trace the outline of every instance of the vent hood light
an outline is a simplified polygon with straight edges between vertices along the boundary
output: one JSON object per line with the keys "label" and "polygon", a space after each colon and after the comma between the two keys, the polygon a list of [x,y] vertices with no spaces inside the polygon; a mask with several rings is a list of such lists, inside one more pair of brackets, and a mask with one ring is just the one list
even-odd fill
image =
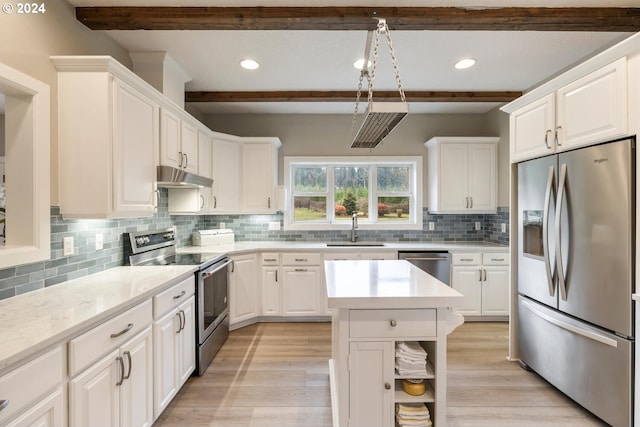
{"label": "vent hood light", "polygon": [[470,68],[476,64],[476,60],[472,58],[465,58],[455,63],[454,68],[461,70]]}
{"label": "vent hood light", "polygon": [[[359,70],[362,70],[363,68],[364,63],[364,59],[358,59],[353,63],[353,67]],[[372,65],[371,61],[367,61],[367,68],[370,68]]]}
{"label": "vent hood light", "polygon": [[260,64],[256,61],[252,59],[244,59],[240,61],[240,63],[241,67],[248,70],[254,70],[258,68],[259,68]]}

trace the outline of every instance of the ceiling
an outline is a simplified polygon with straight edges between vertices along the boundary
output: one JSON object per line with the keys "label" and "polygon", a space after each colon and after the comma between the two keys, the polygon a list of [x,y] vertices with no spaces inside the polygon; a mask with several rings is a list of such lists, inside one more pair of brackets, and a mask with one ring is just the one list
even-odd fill
{"label": "ceiling", "polygon": [[[106,30],[107,34],[129,51],[164,51],[169,53],[193,79],[185,85],[187,91],[240,92],[305,91],[356,91],[360,72],[351,65],[364,54],[367,31],[332,30]],[[445,31],[437,30],[405,31],[392,29],[390,33],[403,86],[406,91],[525,91],[587,57],[629,36],[629,32],[552,31]],[[353,114],[356,97],[347,102],[198,102],[189,104],[205,114],[270,113],[316,113]],[[68,0],[77,7],[130,6],[204,6],[226,7],[275,6],[338,6],[345,3],[332,0],[227,1],[197,0]],[[484,113],[505,102],[411,102],[410,113]],[[637,0],[520,0],[516,7],[638,7]],[[393,91],[397,89],[385,36],[381,40],[374,85],[376,90]],[[495,8],[513,6],[514,0],[435,0],[429,7]],[[349,6],[369,6],[424,7],[424,1],[406,0],[349,0]],[[466,70],[454,70],[453,64],[464,56],[477,59],[476,67]],[[261,65],[258,70],[250,71],[240,68],[239,61],[244,58],[256,59]],[[365,103],[367,85],[365,79],[363,96]]]}

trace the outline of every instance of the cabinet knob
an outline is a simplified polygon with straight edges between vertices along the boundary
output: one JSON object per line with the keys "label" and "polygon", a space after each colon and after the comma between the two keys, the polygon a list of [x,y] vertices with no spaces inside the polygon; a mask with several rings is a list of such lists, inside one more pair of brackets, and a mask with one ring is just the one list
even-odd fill
{"label": "cabinet knob", "polygon": [[396,327],[397,325],[397,321],[393,319],[390,322],[390,326],[392,327]]}
{"label": "cabinet knob", "polygon": [[385,391],[386,390],[390,390],[391,388],[391,384],[387,382],[387,383],[384,384]]}

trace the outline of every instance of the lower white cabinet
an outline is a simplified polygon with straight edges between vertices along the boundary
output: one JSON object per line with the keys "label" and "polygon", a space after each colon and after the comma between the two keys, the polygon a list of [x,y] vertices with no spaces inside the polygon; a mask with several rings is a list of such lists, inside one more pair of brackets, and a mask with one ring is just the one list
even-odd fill
{"label": "lower white cabinet", "polygon": [[463,304],[454,310],[466,316],[479,317],[491,317],[495,316],[504,317],[509,315],[509,260],[508,253],[499,253],[488,252],[484,253],[452,253],[451,286],[463,294],[464,298]]}
{"label": "lower white cabinet", "polygon": [[66,389],[62,387],[58,387],[55,391],[34,405],[13,421],[6,425],[8,427],[55,427],[65,425],[66,415],[66,402],[65,395]]}
{"label": "lower white cabinet", "polygon": [[258,318],[260,311],[260,283],[258,269],[257,254],[244,254],[230,257],[232,261],[232,266],[229,272],[229,289],[230,327],[241,322],[250,321]]}
{"label": "lower white cabinet", "polygon": [[282,253],[282,316],[311,316],[324,314],[323,294],[322,285],[323,285],[322,274],[320,266],[321,262],[321,255],[318,253]]}
{"label": "lower white cabinet", "polygon": [[144,331],[111,352],[70,381],[69,387],[70,405],[70,425],[81,427],[101,426],[134,427],[151,426],[154,420],[152,398],[153,382],[152,331],[149,325]]}
{"label": "lower white cabinet", "polygon": [[263,253],[261,256],[261,262],[262,266],[261,270],[262,312],[262,316],[278,316],[282,315],[281,302],[282,287],[281,289],[282,275],[280,268],[280,253]]}
{"label": "lower white cabinet", "polygon": [[168,405],[195,369],[195,279],[190,277],[154,297],[154,367],[154,418],[157,418]]}

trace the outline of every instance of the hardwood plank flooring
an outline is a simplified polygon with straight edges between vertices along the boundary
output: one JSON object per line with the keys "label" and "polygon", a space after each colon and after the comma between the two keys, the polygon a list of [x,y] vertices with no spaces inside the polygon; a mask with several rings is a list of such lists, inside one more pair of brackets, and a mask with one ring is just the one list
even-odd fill
{"label": "hardwood plank flooring", "polygon": [[[331,415],[327,361],[331,356],[330,323],[261,323],[231,332],[230,337],[203,376],[190,378],[170,405],[155,423],[153,427],[331,427]],[[508,345],[508,325],[504,323],[464,323],[448,337],[448,427],[495,427],[562,426],[581,427],[606,425],[564,396],[535,374],[521,369],[517,364],[506,360]]]}

